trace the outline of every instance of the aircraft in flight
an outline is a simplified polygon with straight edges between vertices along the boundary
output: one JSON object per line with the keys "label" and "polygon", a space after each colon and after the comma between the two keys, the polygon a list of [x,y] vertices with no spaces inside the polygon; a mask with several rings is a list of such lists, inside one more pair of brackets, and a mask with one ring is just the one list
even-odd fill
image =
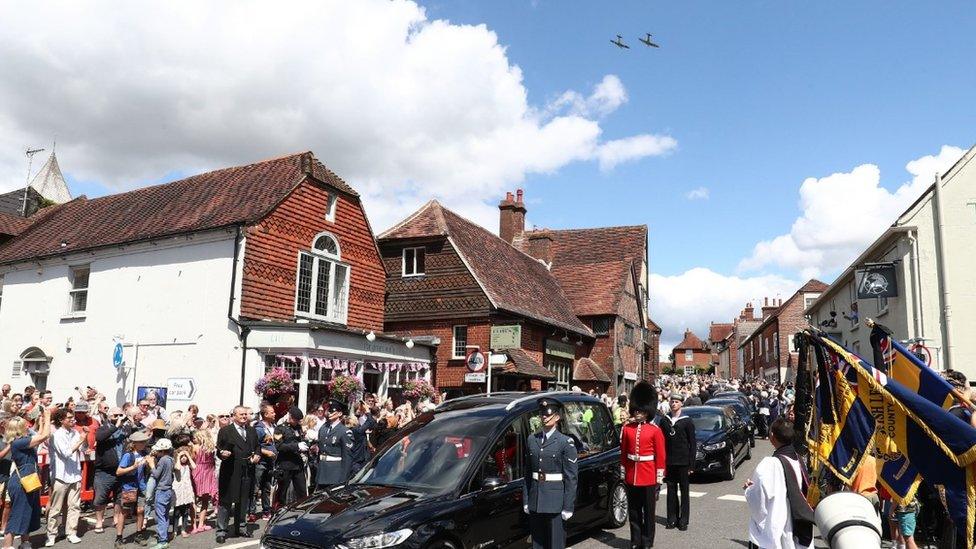
{"label": "aircraft in flight", "polygon": [[660,46],[652,41],[651,38],[651,33],[646,33],[646,37],[642,38],[639,38],[639,41],[643,42],[646,46],[650,47],[659,48]]}
{"label": "aircraft in flight", "polygon": [[611,43],[622,49],[630,49],[630,47],[622,41],[622,36],[619,34],[616,35],[616,40],[611,40]]}

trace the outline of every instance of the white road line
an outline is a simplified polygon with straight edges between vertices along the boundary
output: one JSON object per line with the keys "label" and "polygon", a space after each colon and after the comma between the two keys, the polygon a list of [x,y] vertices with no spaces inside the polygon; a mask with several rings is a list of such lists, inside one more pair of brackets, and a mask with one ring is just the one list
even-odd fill
{"label": "white road line", "polygon": [[707,495],[707,492],[701,492],[689,491],[689,497],[695,498],[699,498],[704,496]]}
{"label": "white road line", "polygon": [[724,495],[717,498],[719,500],[731,501],[742,502],[746,502],[745,496],[732,494]]}

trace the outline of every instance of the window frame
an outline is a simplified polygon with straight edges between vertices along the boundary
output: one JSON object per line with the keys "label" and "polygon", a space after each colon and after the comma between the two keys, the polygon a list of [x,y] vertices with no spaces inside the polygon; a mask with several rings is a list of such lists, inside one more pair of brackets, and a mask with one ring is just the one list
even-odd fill
{"label": "window frame", "polygon": [[[451,358],[454,360],[464,360],[467,355],[467,350],[468,336],[467,325],[452,325],[452,353]],[[464,328],[464,345],[461,357],[457,355],[458,344],[457,331],[458,328]]]}
{"label": "window frame", "polygon": [[560,360],[547,357],[545,368],[556,377],[553,379],[548,382],[558,390],[569,390],[572,383],[572,365]]}
{"label": "window frame", "polygon": [[694,351],[691,349],[686,349],[684,352],[685,362],[694,362]]}
{"label": "window frame", "polygon": [[[295,294],[293,302],[293,308],[296,318],[305,318],[346,325],[348,320],[351,274],[351,264],[341,261],[341,246],[339,240],[333,233],[323,232],[318,234],[313,238],[309,250],[299,250],[296,260]],[[299,310],[298,306],[303,255],[311,258],[311,284],[309,290],[309,311]],[[329,268],[329,287],[326,294],[327,315],[315,313],[318,300],[319,271],[324,262]],[[345,296],[341,312],[337,313],[333,312],[336,297],[337,283],[337,272],[340,267],[345,269],[345,275],[341,286],[345,288]],[[315,243],[323,236],[328,236],[335,242],[337,251],[335,255],[315,247]]]}
{"label": "window frame", "polygon": [[[415,246],[413,247],[406,247],[402,249],[401,256],[401,276],[405,278],[410,277],[426,276],[426,246]],[[407,273],[407,251],[413,251],[413,273]],[[417,272],[417,250],[422,250],[423,254],[423,260],[422,271]]]}
{"label": "window frame", "polygon": [[334,223],[336,214],[338,199],[338,194],[334,192],[329,192],[327,196],[326,212],[324,217],[327,222]]}
{"label": "window frame", "polygon": [[[91,269],[91,264],[84,264],[69,266],[69,280],[68,303],[65,317],[76,318],[83,318],[87,316],[88,300],[88,295],[90,287]],[[77,279],[80,271],[87,271],[86,282],[85,287],[76,287]],[[76,295],[84,294],[84,299],[85,305],[83,309],[76,309],[75,306]]]}
{"label": "window frame", "polygon": [[[613,324],[612,317],[602,316],[604,317],[595,317],[591,324],[594,335],[599,336],[608,336],[612,330]],[[598,323],[603,323],[604,321],[606,324],[606,330],[600,329],[603,327],[598,327]]]}

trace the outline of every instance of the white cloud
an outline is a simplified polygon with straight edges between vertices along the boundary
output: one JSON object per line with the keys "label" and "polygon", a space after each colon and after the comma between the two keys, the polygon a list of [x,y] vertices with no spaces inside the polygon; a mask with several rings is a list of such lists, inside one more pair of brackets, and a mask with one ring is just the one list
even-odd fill
{"label": "white cloud", "polygon": [[863,249],[877,238],[932,182],[936,171],[944,172],[965,152],[957,147],[943,145],[938,154],[925,156],[907,163],[906,170],[914,177],[892,192],[881,186],[880,168],[872,164],[863,164],[848,172],[834,174],[820,178],[807,178],[799,188],[801,215],[794,221],[789,233],[758,243],[750,256],[744,259],[738,267],[743,271],[758,270],[770,265],[793,270],[808,278],[846,267]]}
{"label": "white cloud", "polygon": [[650,317],[662,328],[661,345],[661,356],[664,361],[676,344],[680,342],[686,329],[691,329],[703,340],[707,338],[710,322],[729,322],[741,312],[747,302],[753,302],[758,315],[763,297],[788,299],[803,282],[775,275],[748,277],[726,276],[705,268],[699,267],[674,276],[668,276],[652,273],[650,277]]}
{"label": "white cloud", "polygon": [[708,200],[710,196],[710,190],[706,187],[702,186],[692,190],[685,195],[688,200]]}
{"label": "white cloud", "polygon": [[0,190],[18,187],[24,179],[23,145],[47,145],[56,135],[62,168],[76,179],[99,182],[121,190],[160,180],[173,171],[190,173],[309,149],[362,193],[375,230],[382,230],[433,196],[492,229],[496,224],[495,199],[529,174],[554,172],[572,162],[597,161],[603,170],[625,161],[666,153],[675,147],[674,138],[643,134],[606,141],[599,118],[610,114],[626,101],[626,90],[618,77],[608,74],[579,105],[571,100],[558,112],[529,105],[520,67],[513,64],[494,32],[483,25],[457,25],[429,18],[414,2],[385,0],[268,2],[231,0],[121,3],[98,0],[82,4],[65,1],[34,2],[28,6],[0,3],[0,63],[6,76],[0,80]]}
{"label": "white cloud", "polygon": [[587,97],[574,90],[568,90],[564,92],[547,106],[547,114],[553,114],[566,112],[580,116],[605,116],[615,111],[628,100],[626,89],[618,76],[610,74],[605,76],[594,88],[593,92]]}

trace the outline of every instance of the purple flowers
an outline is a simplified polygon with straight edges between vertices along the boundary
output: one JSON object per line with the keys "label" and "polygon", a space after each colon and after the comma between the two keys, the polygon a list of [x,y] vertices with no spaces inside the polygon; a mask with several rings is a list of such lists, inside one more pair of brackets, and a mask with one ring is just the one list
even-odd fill
{"label": "purple flowers", "polygon": [[286,369],[282,367],[275,367],[256,382],[254,387],[255,393],[264,397],[273,397],[292,393],[295,391],[294,386],[294,381]]}
{"label": "purple flowers", "polygon": [[403,397],[412,400],[434,399],[437,393],[435,388],[428,382],[422,379],[411,380],[404,383]]}

